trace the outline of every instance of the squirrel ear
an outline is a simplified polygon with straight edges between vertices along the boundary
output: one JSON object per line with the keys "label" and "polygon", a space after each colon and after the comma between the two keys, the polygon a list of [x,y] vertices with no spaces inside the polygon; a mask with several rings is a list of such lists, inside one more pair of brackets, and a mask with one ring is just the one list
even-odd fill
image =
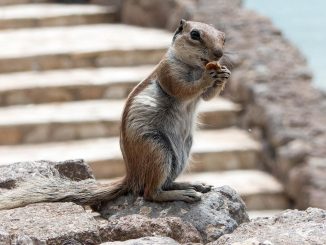
{"label": "squirrel ear", "polygon": [[186,20],[185,19],[181,19],[180,22],[179,26],[184,26],[186,24]]}
{"label": "squirrel ear", "polygon": [[186,25],[186,21],[187,20],[181,19],[180,23],[177,29],[174,34],[173,41],[174,42],[178,34],[179,36],[180,32],[181,34],[183,30],[185,25]]}

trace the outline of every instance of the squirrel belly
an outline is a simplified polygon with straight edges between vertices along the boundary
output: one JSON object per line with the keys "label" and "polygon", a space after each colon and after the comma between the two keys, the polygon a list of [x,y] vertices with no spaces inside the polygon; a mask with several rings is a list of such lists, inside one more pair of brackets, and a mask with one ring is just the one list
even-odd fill
{"label": "squirrel belly", "polygon": [[196,109],[200,99],[209,100],[220,93],[230,75],[230,71],[224,66],[217,65],[205,67],[212,61],[218,61],[223,55],[223,48],[225,35],[210,25],[202,23],[182,20],[173,37],[173,41],[166,54],[150,75],[135,87],[128,97],[123,111],[120,136],[120,146],[126,167],[126,176],[119,180],[105,185],[98,184],[93,181],[72,181],[56,177],[52,178],[39,177],[31,179],[13,189],[0,194],[0,210],[18,207],[33,203],[44,202],[70,201],[83,205],[92,205],[113,199],[130,192],[136,195],[143,195],[146,200],[159,202],[174,201],[196,202],[200,200],[202,193],[209,192],[211,185],[174,182],[185,168],[188,162],[193,139],[192,135],[196,124]]}

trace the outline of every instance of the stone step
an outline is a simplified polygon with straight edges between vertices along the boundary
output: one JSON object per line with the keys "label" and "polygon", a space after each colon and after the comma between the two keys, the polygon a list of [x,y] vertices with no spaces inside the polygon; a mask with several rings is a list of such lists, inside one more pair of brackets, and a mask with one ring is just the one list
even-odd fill
{"label": "stone step", "polygon": [[23,4],[42,3],[51,2],[48,0],[0,0],[0,6],[5,5]]}
{"label": "stone step", "polygon": [[250,219],[265,217],[271,217],[276,215],[280,213],[285,210],[280,210],[276,209],[278,210],[253,210],[248,212],[248,214],[250,218]]}
{"label": "stone step", "polygon": [[122,66],[148,64],[156,64],[163,56],[172,39],[172,34],[163,30],[138,27],[120,24],[95,24],[91,25],[87,25],[64,27],[54,27],[13,30],[7,30],[0,32],[0,73],[33,70],[66,69],[70,68],[91,67],[116,66]]}
{"label": "stone step", "polygon": [[24,104],[33,104],[55,102],[75,101],[80,100],[105,99],[121,99],[126,97],[134,86],[149,75],[154,68],[153,64],[148,66],[96,68],[72,69],[62,70],[40,71],[34,71],[14,73],[0,74],[0,106],[4,106]]}
{"label": "stone step", "polygon": [[[35,104],[4,107],[0,108],[0,145],[6,145],[60,141],[101,137],[119,136],[121,116],[125,101],[123,100],[91,100],[89,101],[84,101],[35,105]],[[199,104],[199,110],[201,118],[201,128],[219,128],[235,124],[239,110],[239,106],[227,100],[221,98],[217,98],[208,102]]]}
{"label": "stone step", "polygon": [[289,207],[289,201],[286,196],[282,184],[273,176],[265,172],[257,170],[232,170],[234,171],[213,172],[186,174],[178,178],[179,181],[202,182],[215,186],[219,186],[228,185],[235,189],[240,194],[249,210],[266,210],[285,209]]}
{"label": "stone step", "polygon": [[[122,176],[125,170],[119,144],[119,137],[113,137],[111,138],[101,138],[55,143],[51,143],[28,145],[6,146],[0,146],[0,164],[8,164],[21,161],[31,161],[44,159],[57,161],[70,159],[83,158],[89,163],[97,178],[110,178]],[[229,129],[200,131],[196,133],[194,137],[193,156],[193,160],[189,171],[212,171],[236,169],[248,169],[255,168],[256,164],[259,160],[260,145],[255,141],[244,131],[234,128]]]}
{"label": "stone step", "polygon": [[58,26],[80,25],[87,24],[104,23],[115,22],[117,19],[116,9],[112,7],[108,7],[93,5],[71,4],[69,5],[65,4],[32,4],[16,5],[4,6],[0,8],[0,29],[28,28],[35,27]]}

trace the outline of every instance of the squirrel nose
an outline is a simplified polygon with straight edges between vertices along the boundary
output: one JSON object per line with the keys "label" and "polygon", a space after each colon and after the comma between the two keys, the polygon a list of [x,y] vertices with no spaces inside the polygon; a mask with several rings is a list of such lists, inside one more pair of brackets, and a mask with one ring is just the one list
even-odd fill
{"label": "squirrel nose", "polygon": [[215,50],[214,49],[213,54],[216,59],[220,59],[223,55],[223,53],[222,48],[221,50],[220,48]]}

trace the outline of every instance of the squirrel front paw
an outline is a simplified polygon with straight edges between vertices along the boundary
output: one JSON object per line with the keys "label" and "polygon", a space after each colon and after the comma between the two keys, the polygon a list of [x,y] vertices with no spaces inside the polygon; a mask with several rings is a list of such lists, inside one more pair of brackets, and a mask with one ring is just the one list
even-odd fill
{"label": "squirrel front paw", "polygon": [[210,87],[211,87],[215,84],[216,80],[215,76],[217,75],[215,70],[205,70],[202,78],[202,86],[203,90],[205,90]]}
{"label": "squirrel front paw", "polygon": [[220,68],[214,69],[205,70],[204,74],[203,79],[205,82],[205,89],[211,87],[224,87],[225,84],[228,78],[230,77],[231,73],[227,67],[225,66],[221,66]]}
{"label": "squirrel front paw", "polygon": [[229,78],[231,74],[230,70],[225,66],[223,66],[219,69],[215,70],[209,70],[209,73],[210,75],[214,80],[212,87],[223,86],[223,88],[226,82]]}
{"label": "squirrel front paw", "polygon": [[213,82],[209,87],[205,89],[201,96],[202,99],[206,101],[210,100],[220,93],[223,90],[227,80],[230,76],[231,72],[229,71],[227,67],[223,66],[213,70],[212,69],[208,70],[208,73],[213,81]]}

